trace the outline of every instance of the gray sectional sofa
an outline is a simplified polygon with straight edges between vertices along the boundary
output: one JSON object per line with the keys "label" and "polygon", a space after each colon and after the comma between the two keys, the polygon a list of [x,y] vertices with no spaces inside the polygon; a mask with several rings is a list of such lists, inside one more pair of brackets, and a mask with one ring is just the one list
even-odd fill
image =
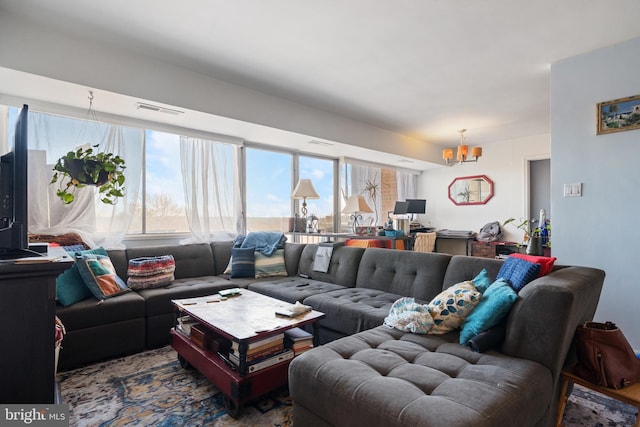
{"label": "gray sectional sofa", "polygon": [[572,360],[572,338],[577,325],[593,317],[604,280],[604,272],[593,268],[555,266],[553,272],[530,283],[522,289],[506,321],[506,337],[500,346],[485,353],[477,353],[458,344],[458,332],[441,335],[420,335],[402,332],[382,325],[394,301],[404,295],[425,304],[447,287],[474,277],[484,268],[494,278],[503,263],[499,260],[433,253],[422,253],[384,249],[335,246],[327,272],[315,271],[313,267],[318,245],[285,244],[285,260],[288,277],[253,279],[231,279],[222,273],[229,262],[231,242],[212,244],[129,249],[109,252],[118,273],[124,279],[128,259],[141,256],[172,254],[176,261],[176,282],[165,288],[133,292],[106,300],[98,306],[96,300],[88,300],[57,310],[68,331],[60,357],[61,369],[124,353],[130,353],[167,344],[174,316],[170,299],[206,295],[225,288],[239,286],[290,302],[301,301],[327,314],[319,323],[321,346],[296,357],[289,367],[289,384],[294,403],[295,426],[441,426],[448,425],[501,426],[553,426],[560,389],[560,370]]}

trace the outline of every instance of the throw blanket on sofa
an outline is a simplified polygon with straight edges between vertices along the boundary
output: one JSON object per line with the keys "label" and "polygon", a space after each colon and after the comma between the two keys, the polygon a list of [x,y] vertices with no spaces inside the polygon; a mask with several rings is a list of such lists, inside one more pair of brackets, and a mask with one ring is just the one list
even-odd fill
{"label": "throw blanket on sofa", "polygon": [[244,239],[241,244],[240,248],[253,248],[257,251],[267,256],[271,256],[276,249],[281,249],[284,247],[284,243],[287,239],[283,232],[250,232]]}

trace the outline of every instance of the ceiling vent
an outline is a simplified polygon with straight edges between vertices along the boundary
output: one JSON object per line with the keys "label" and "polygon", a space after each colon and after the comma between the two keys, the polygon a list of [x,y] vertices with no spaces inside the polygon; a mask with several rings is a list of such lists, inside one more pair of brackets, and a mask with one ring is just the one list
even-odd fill
{"label": "ceiling vent", "polygon": [[150,111],[159,112],[175,115],[184,114],[184,111],[162,107],[156,105],[139,102],[137,102],[136,105],[137,109],[141,109]]}
{"label": "ceiling vent", "polygon": [[311,140],[307,143],[311,144],[325,146],[333,146],[334,144],[329,142],[316,140]]}

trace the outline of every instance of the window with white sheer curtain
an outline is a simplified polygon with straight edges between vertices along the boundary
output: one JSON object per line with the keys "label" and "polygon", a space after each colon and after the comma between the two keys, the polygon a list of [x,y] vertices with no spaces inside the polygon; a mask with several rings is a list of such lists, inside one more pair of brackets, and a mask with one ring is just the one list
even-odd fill
{"label": "window with white sheer curtain", "polygon": [[185,211],[192,237],[184,242],[206,242],[216,240],[228,239],[242,230],[242,222],[239,171],[239,147],[233,144],[223,143],[191,137],[180,136],[180,158],[185,200]]}
{"label": "window with white sheer curtain", "polygon": [[[362,220],[358,219],[360,224],[383,225],[387,220],[387,213],[393,210],[395,201],[413,198],[417,197],[417,174],[408,171],[396,170],[362,162],[348,160],[342,166],[342,192],[341,209],[344,208],[347,197],[351,195],[363,195],[373,213],[361,213]],[[352,230],[349,222],[349,214],[343,214],[341,224],[342,230]]]}
{"label": "window with white sheer curtain", "polygon": [[381,220],[380,213],[382,209],[382,169],[378,167],[359,164],[352,164],[350,177],[351,191],[348,195],[360,195],[364,196],[367,203],[373,212],[371,213],[361,213],[363,219],[358,222],[362,224],[381,225]]}
{"label": "window with white sheer curtain", "polygon": [[[363,224],[384,224],[395,201],[416,197],[416,174],[352,160],[342,163],[341,197],[333,194],[333,166],[337,160],[301,156],[287,151],[273,152],[255,148],[245,148],[247,170],[241,164],[242,151],[239,139],[222,135],[204,139],[147,129],[143,129],[32,111],[29,122],[29,187],[29,228],[32,233],[55,234],[77,231],[89,244],[121,248],[124,236],[191,233],[191,237],[182,242],[200,242],[230,238],[235,234],[256,229],[264,215],[275,218],[274,229],[282,229],[284,218],[293,217],[291,197],[292,179],[296,170],[300,178],[311,178],[318,187],[322,199],[309,201],[312,214],[325,219],[321,229],[332,230],[332,200],[338,196],[341,211],[349,195],[363,195],[374,212],[363,215]],[[67,152],[85,144],[100,144],[100,149],[120,155],[126,162],[126,197],[113,206],[103,204],[97,199],[94,188],[79,189],[72,205],[65,205],[55,196],[56,186],[50,184],[53,163]],[[0,106],[0,150],[8,151],[18,109]],[[241,179],[246,179],[247,228],[244,223]],[[342,214],[340,230],[350,230],[349,215]],[[265,173],[282,173],[277,178],[267,179]],[[277,200],[273,198],[275,189],[283,190]],[[283,163],[270,160],[269,156],[274,156]],[[376,198],[372,197],[371,189],[376,189]]]}
{"label": "window with white sheer curtain", "polygon": [[[29,232],[54,235],[71,232],[79,233],[89,245],[113,248],[124,247],[122,242],[127,234],[158,234],[191,232],[192,237],[184,242],[197,242],[221,239],[227,240],[243,229],[240,184],[239,139],[221,136],[221,141],[212,141],[173,134],[32,111],[29,116]],[[82,145],[88,146],[99,145],[98,150],[111,152],[125,159],[125,196],[112,206],[100,202],[94,187],[77,188],[74,203],[66,205],[56,196],[57,184],[50,185],[54,164],[60,157]],[[3,153],[9,151],[18,109],[2,106],[0,113],[0,149]],[[147,164],[142,164],[144,151]]]}
{"label": "window with white sheer curtain", "polygon": [[417,180],[418,176],[414,173],[401,171],[396,171],[397,187],[397,200],[402,201],[408,199],[412,199],[417,197]]}
{"label": "window with white sheer curtain", "polygon": [[[143,143],[143,131],[139,129],[36,112],[31,111],[29,117],[29,228],[30,233],[59,234],[76,231],[89,245],[98,245],[110,248],[123,247],[122,241],[129,228],[139,197],[141,174]],[[101,202],[94,187],[79,188],[76,192],[76,200],[67,206],[56,196],[57,184],[49,185],[53,173],[52,168],[60,156],[83,145],[98,146],[97,150],[111,152],[120,156],[126,160],[125,179],[125,197],[118,200],[115,205],[107,205]]]}

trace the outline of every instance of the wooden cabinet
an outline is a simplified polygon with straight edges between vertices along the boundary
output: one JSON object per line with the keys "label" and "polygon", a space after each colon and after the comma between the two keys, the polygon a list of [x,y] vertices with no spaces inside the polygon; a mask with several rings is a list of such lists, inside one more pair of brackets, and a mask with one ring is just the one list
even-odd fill
{"label": "wooden cabinet", "polygon": [[54,347],[55,308],[55,278],[71,265],[67,262],[55,263],[22,265],[12,264],[0,264],[0,323],[2,327],[0,336],[0,403],[5,404],[17,403],[21,404],[34,403],[40,404],[54,403],[55,389]]}
{"label": "wooden cabinet", "polygon": [[489,258],[495,258],[502,255],[507,256],[512,253],[520,252],[524,253],[525,247],[521,246],[513,242],[489,242],[473,241],[471,245],[471,256]]}

